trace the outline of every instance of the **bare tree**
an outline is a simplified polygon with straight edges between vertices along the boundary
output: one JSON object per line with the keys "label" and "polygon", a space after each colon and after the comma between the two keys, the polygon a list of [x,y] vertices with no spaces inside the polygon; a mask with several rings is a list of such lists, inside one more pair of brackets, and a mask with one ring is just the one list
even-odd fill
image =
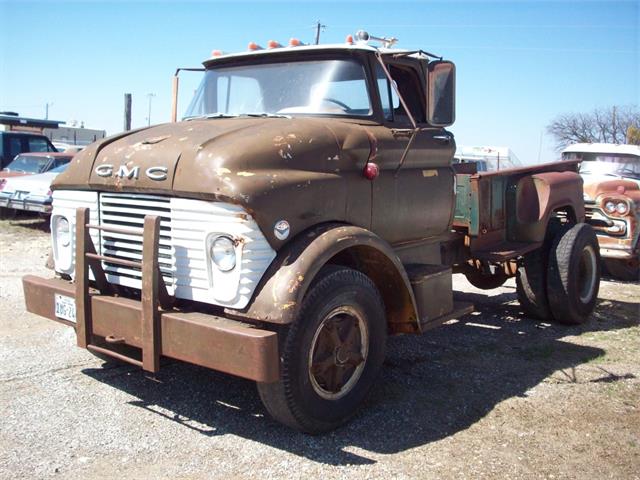
{"label": "bare tree", "polygon": [[630,106],[617,106],[601,109],[596,109],[589,113],[574,113],[562,114],[555,118],[547,127],[547,132],[555,138],[557,148],[561,150],[571,143],[594,143],[598,142],[623,144],[627,142],[627,133],[630,128],[640,128],[640,111],[636,105]]}

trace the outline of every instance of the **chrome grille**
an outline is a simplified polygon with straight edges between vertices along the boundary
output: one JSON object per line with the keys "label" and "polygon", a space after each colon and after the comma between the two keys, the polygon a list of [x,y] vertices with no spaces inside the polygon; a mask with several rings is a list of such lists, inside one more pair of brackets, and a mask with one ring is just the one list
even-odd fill
{"label": "chrome grille", "polygon": [[[172,237],[172,224],[170,198],[166,197],[137,194],[101,193],[99,201],[99,216],[101,225],[137,230],[138,234],[132,235],[123,233],[101,232],[100,245],[102,255],[128,260],[142,261],[142,235],[145,215],[155,215],[160,217],[160,233],[158,255],[159,267],[165,283],[171,294],[175,283],[175,258]],[[103,266],[109,282],[141,289],[141,282],[142,274],[139,268],[126,267],[103,261]]]}

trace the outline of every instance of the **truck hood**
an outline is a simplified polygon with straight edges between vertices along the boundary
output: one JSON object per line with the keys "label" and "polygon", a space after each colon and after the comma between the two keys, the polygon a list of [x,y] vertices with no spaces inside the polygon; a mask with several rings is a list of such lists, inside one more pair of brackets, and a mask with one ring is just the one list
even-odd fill
{"label": "truck hood", "polygon": [[125,133],[105,139],[90,146],[75,156],[69,168],[55,179],[53,189],[65,188],[155,193],[202,198],[214,198],[225,197],[239,203],[258,188],[258,182],[265,188],[272,188],[279,171],[288,170],[289,182],[297,176],[290,171],[328,172],[336,170],[336,159],[363,164],[369,155],[371,146],[364,128],[350,121],[306,118],[239,118],[196,120],[166,124]]}

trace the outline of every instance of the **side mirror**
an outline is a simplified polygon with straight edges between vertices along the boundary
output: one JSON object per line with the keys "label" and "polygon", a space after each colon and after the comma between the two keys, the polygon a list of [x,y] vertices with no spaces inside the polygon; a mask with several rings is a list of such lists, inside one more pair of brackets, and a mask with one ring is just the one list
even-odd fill
{"label": "side mirror", "polygon": [[446,61],[436,61],[428,63],[428,68],[427,89],[428,93],[427,104],[427,120],[430,125],[441,127],[446,127],[452,125],[455,120],[455,66],[452,62]]}

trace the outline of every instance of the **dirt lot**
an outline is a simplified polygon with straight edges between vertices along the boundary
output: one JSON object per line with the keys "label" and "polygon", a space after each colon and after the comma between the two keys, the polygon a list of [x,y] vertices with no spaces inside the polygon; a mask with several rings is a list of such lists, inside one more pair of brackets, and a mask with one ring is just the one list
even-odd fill
{"label": "dirt lot", "polygon": [[640,285],[603,280],[597,312],[587,325],[570,328],[536,322],[519,315],[513,281],[485,296],[461,278],[454,279],[461,298],[474,301],[478,312],[420,337],[405,336],[391,339],[381,380],[360,414],[347,426],[326,436],[311,437],[295,433],[273,422],[262,409],[253,383],[178,362],[168,364],[154,380],[133,367],[103,362],[74,346],[73,330],[24,312],[20,279],[26,273],[50,275],[44,267],[49,240],[45,222],[25,218],[0,222],[0,303],[0,478],[247,478],[345,478],[640,478]]}

